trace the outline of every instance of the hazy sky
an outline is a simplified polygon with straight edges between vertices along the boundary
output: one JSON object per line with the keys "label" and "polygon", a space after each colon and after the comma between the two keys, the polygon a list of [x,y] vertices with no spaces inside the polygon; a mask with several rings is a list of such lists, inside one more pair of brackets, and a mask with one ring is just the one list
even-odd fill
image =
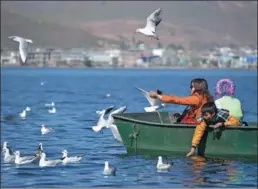
{"label": "hazy sky", "polygon": [[[151,12],[160,7],[163,9],[162,14],[162,23],[168,22],[167,23],[179,26],[196,27],[225,35],[232,34],[235,38],[247,36],[248,40],[252,41],[257,39],[257,1],[248,1],[246,2],[242,1],[234,2],[226,1],[222,2],[210,1],[1,1],[1,9],[5,9],[14,13],[18,13],[31,19],[39,21],[42,20],[69,26],[80,27],[84,22],[103,20],[140,20],[144,24],[147,17]],[[2,21],[8,22],[8,20],[4,20],[1,18]]]}

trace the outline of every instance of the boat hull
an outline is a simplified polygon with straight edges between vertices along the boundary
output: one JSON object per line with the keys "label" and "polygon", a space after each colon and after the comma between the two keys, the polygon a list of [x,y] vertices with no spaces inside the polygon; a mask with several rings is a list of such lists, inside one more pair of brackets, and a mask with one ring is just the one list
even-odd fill
{"label": "boat hull", "polygon": [[[192,137],[196,126],[192,125],[173,124],[174,121],[168,113],[162,112],[158,117],[156,113],[141,113],[114,115],[115,122],[127,151],[127,153],[136,153],[144,154],[152,152],[156,152],[162,154],[185,154],[190,150]],[[216,131],[212,126],[209,126],[203,137],[197,151],[198,155],[213,156],[257,156],[257,134],[258,128],[255,126],[239,127],[227,127]]]}

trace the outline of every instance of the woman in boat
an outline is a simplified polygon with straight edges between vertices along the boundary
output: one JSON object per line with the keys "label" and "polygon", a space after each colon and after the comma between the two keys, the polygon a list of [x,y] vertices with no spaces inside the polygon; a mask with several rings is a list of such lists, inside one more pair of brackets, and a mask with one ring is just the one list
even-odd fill
{"label": "woman in boat", "polygon": [[233,81],[225,78],[226,79],[220,79],[216,84],[216,94],[219,98],[216,100],[215,101],[216,107],[220,109],[225,109],[229,110],[230,114],[231,115],[239,119],[240,120],[242,120],[243,116],[243,112],[241,104],[239,99],[235,98],[234,95],[235,89],[235,85]]}
{"label": "woman in boat", "polygon": [[186,97],[181,97],[173,95],[169,95],[159,94],[153,91],[150,91],[150,97],[152,98],[156,98],[160,99],[164,103],[171,103],[175,104],[188,105],[188,106],[182,114],[183,115],[176,116],[178,117],[177,122],[185,124],[197,124],[199,123],[198,118],[200,117],[201,113],[201,109],[204,103],[212,101],[213,103],[213,98],[210,93],[208,89],[208,84],[206,80],[202,78],[194,78],[190,83],[190,87],[191,95]]}
{"label": "woman in boat", "polygon": [[214,102],[208,102],[204,104],[201,111],[202,111],[202,115],[203,119],[200,124],[199,123],[195,129],[194,134],[192,140],[192,146],[190,150],[186,156],[189,157],[194,154],[196,148],[199,144],[203,136],[206,129],[207,125],[215,125],[214,128],[218,128],[224,126],[240,126],[241,124],[238,118],[235,117],[230,115],[229,111],[225,109],[218,109],[215,104]]}

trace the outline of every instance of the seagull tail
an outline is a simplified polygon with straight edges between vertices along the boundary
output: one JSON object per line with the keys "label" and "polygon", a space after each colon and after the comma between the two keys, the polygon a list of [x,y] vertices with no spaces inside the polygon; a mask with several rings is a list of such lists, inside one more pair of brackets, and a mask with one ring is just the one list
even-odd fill
{"label": "seagull tail", "polygon": [[85,156],[85,154],[80,154],[82,155],[78,155],[78,157],[82,157],[81,158]]}
{"label": "seagull tail", "polygon": [[102,127],[98,126],[94,126],[92,127],[93,131],[97,132],[101,131]]}

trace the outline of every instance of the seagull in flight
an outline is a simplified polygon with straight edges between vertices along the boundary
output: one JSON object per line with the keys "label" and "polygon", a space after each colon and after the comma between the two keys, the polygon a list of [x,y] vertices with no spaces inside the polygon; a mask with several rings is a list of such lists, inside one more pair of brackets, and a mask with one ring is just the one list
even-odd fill
{"label": "seagull in flight", "polygon": [[145,89],[143,89],[136,87],[136,89],[137,89],[143,94],[150,104],[152,106],[148,107],[146,107],[143,109],[147,112],[153,112],[158,110],[159,109],[163,108],[166,105],[161,103],[163,102],[159,99],[156,99],[152,98],[149,96],[149,92],[144,90]]}
{"label": "seagull in flight", "polygon": [[147,22],[145,28],[138,28],[136,31],[136,33],[142,33],[142,34],[151,38],[155,38],[156,40],[160,40],[159,39],[155,32],[156,32],[156,28],[162,20],[160,17],[160,15],[162,10],[163,9],[159,8],[156,10],[147,17]]}
{"label": "seagull in flight", "polygon": [[[99,132],[103,129],[101,128],[109,128],[111,131],[115,139],[119,141],[120,142],[122,142],[122,139],[120,135],[116,125],[114,123],[115,121],[113,117],[114,114],[121,114],[125,112],[127,108],[126,106],[123,106],[111,112],[108,117],[106,121],[103,116],[103,118],[100,118],[101,120],[100,124],[96,126],[93,126],[92,128],[95,132]],[[97,114],[101,115],[101,111],[96,111]],[[106,115],[109,113],[104,114]]]}
{"label": "seagull in flight", "polygon": [[111,112],[111,111],[114,107],[115,106],[112,106],[108,107],[108,108],[101,111],[97,111],[95,112],[99,115],[99,119],[96,126],[93,126],[92,128],[95,132],[99,132],[102,128],[106,126],[106,121],[104,117],[106,115]]}
{"label": "seagull in flight", "polygon": [[27,54],[27,48],[28,44],[27,46],[28,43],[32,43],[34,42],[30,39],[23,38],[18,36],[10,36],[9,38],[14,40],[15,41],[19,42],[19,51],[21,58],[24,64],[26,62]]}

